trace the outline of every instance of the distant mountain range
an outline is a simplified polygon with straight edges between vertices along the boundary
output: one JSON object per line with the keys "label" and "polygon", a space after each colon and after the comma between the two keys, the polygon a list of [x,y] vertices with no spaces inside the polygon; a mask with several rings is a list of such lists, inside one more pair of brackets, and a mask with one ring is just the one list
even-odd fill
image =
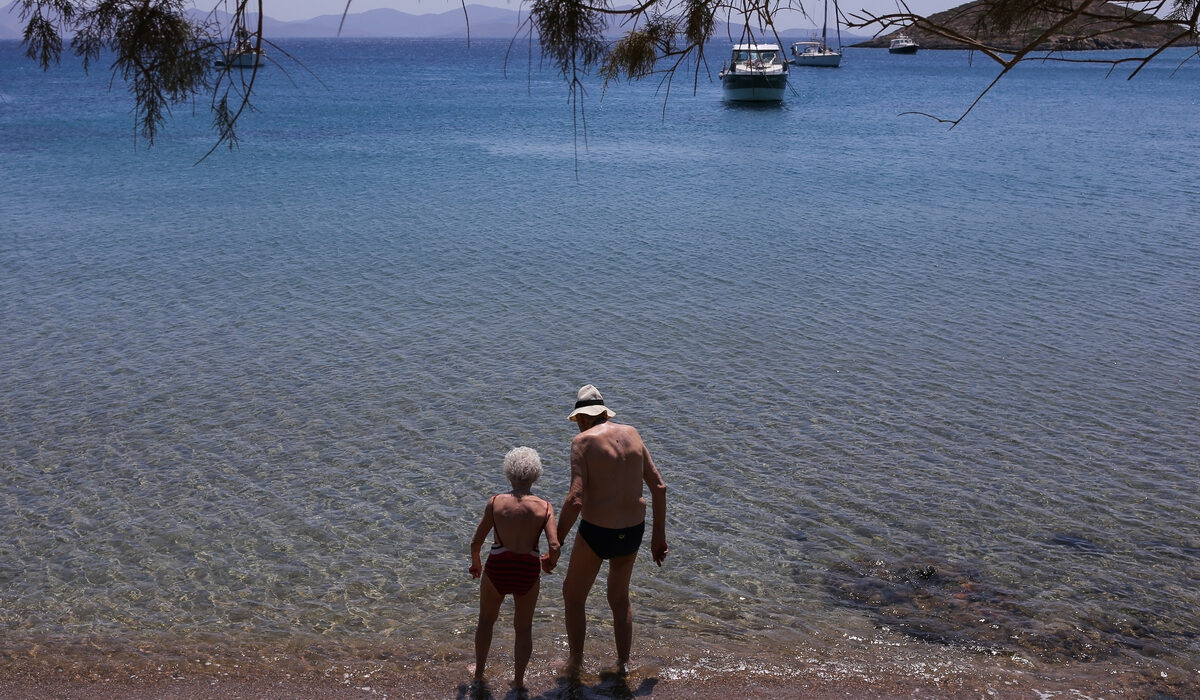
{"label": "distant mountain range", "polygon": [[[332,14],[299,21],[279,21],[266,16],[263,20],[264,34],[269,40],[297,38],[467,38],[468,18],[471,38],[511,38],[520,31],[524,35],[521,24],[528,17],[527,13],[481,5],[468,5],[465,18],[461,8],[440,13],[415,15],[392,9],[378,9],[347,15],[339,36],[342,14]],[[11,7],[7,12],[0,10],[0,39],[20,39],[24,30],[18,14]],[[809,38],[816,30],[809,28],[794,28],[778,31],[782,39]],[[740,34],[740,26],[731,31],[719,25],[715,35],[719,40],[729,36],[737,39]],[[843,45],[849,45],[869,38],[842,33]],[[610,34],[615,37],[622,33],[620,27],[614,26]],[[228,24],[228,14],[218,13],[217,18]],[[197,17],[205,17],[208,13],[192,11]],[[774,38],[763,36],[762,40],[769,41]],[[251,16],[250,23],[256,22],[256,16]]]}

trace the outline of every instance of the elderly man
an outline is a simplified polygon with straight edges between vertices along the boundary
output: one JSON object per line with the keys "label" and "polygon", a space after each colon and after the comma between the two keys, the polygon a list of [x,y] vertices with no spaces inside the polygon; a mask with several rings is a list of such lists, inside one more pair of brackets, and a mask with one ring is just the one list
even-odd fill
{"label": "elderly man", "polygon": [[[566,671],[572,678],[580,673],[586,629],[586,600],[604,560],[609,562],[607,596],[613,615],[618,667],[623,673],[629,660],[633,634],[632,609],[629,592],[631,575],[645,529],[646,502],[643,493],[643,483],[650,489],[652,508],[651,554],[660,567],[669,552],[665,534],[666,486],[638,432],[634,427],[608,421],[616,414],[605,406],[602,395],[593,385],[586,385],[578,391],[576,406],[568,418],[577,423],[580,433],[573,438],[571,448],[571,483],[556,529],[560,543],[582,514],[563,586],[569,653]],[[554,560],[545,562],[552,569]]]}

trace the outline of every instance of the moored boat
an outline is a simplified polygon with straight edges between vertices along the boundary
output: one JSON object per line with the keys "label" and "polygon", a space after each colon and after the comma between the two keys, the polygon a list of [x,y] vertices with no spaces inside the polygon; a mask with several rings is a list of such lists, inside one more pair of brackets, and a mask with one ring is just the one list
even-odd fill
{"label": "moored boat", "polygon": [[265,51],[252,41],[245,30],[239,30],[236,41],[233,46],[224,51],[221,58],[216,61],[216,67],[245,68],[256,68],[260,61],[265,55]]}
{"label": "moored boat", "polygon": [[919,44],[906,34],[901,33],[891,40],[889,47],[889,52],[897,54],[916,54],[919,48]]}
{"label": "moored boat", "polygon": [[229,51],[225,52],[224,57],[216,62],[217,67],[246,68],[255,68],[263,54],[262,50],[251,50],[247,51]]}
{"label": "moored boat", "polygon": [[789,63],[795,66],[826,67],[839,67],[842,55],[840,51],[831,48],[820,41],[801,41],[791,44]]}
{"label": "moored boat", "polygon": [[781,48],[776,44],[747,44],[735,44],[730,60],[719,74],[722,84],[724,99],[737,102],[781,102],[787,86],[788,74],[788,63],[783,58]]}
{"label": "moored boat", "polygon": [[822,31],[820,40],[800,41],[793,43],[790,48],[791,55],[789,61],[792,65],[799,66],[822,67],[839,67],[842,56],[842,51],[840,47],[840,24],[837,20],[837,9],[836,0],[834,4],[835,12],[835,24],[838,28],[838,37],[839,49],[833,49],[828,44],[827,37],[828,15],[828,0],[826,0]]}

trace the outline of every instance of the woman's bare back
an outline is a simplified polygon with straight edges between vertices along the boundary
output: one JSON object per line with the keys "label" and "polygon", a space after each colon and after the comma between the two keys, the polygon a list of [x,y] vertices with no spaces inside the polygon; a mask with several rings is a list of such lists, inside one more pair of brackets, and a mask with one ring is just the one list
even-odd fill
{"label": "woman's bare back", "polygon": [[537,549],[551,506],[547,501],[531,494],[516,495],[505,493],[494,496],[491,502],[496,540],[508,550],[520,554],[530,553]]}

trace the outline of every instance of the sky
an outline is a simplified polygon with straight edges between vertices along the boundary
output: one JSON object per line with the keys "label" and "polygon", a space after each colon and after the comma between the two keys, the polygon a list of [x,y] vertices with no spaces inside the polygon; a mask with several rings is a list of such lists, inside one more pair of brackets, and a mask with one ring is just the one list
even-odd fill
{"label": "sky", "polygon": [[[275,19],[286,21],[308,19],[321,15],[342,13],[346,6],[346,0],[263,0],[264,14]],[[462,4],[457,0],[351,0],[350,12],[361,12],[373,9],[386,8],[395,9],[414,14],[434,14],[459,9]],[[842,13],[851,13],[860,9],[867,9],[878,15],[896,11],[897,0],[838,0]],[[908,6],[912,11],[922,14],[932,14],[962,4],[967,0],[909,0]],[[468,4],[478,4],[517,10],[523,8],[520,0],[467,0]],[[820,18],[821,6],[818,0],[802,0],[810,13]],[[212,9],[215,0],[194,0],[195,4],[203,9]],[[614,5],[631,4],[628,0],[615,0]],[[798,22],[792,26],[804,26]]]}

